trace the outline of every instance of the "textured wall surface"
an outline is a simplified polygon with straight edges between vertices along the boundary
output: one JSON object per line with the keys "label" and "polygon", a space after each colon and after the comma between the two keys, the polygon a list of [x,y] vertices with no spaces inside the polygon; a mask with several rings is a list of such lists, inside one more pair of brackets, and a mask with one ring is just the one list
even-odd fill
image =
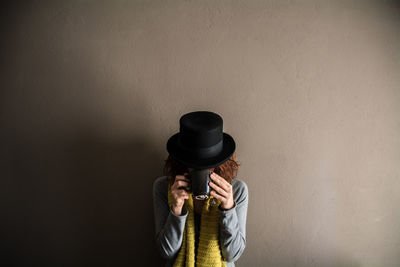
{"label": "textured wall surface", "polygon": [[400,266],[400,260],[400,80],[400,8],[395,2],[369,1],[28,1],[6,5],[1,9],[0,150],[0,235],[1,261],[11,262],[16,266],[138,266],[162,266],[162,261],[153,244],[154,228],[151,192],[153,180],[162,174],[163,161],[167,155],[165,145],[168,137],[179,130],[178,118],[184,113],[196,110],[212,110],[224,118],[224,131],[235,137],[240,165],[239,175],[249,186],[249,204],[247,228],[247,247],[236,266]]}

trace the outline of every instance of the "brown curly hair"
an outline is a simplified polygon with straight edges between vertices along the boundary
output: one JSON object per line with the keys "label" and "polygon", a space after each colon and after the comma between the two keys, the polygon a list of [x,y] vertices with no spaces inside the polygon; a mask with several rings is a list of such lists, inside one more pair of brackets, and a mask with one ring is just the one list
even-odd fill
{"label": "brown curly hair", "polygon": [[[230,183],[231,183],[233,179],[237,176],[238,168],[241,164],[236,160],[236,151],[229,159],[222,164],[216,167],[213,172],[217,173],[220,176]],[[164,160],[165,164],[163,169],[164,175],[168,175],[167,176],[172,178],[174,182],[176,175],[182,175],[186,172],[188,172],[188,168],[182,164],[175,160],[169,155],[166,160]]]}

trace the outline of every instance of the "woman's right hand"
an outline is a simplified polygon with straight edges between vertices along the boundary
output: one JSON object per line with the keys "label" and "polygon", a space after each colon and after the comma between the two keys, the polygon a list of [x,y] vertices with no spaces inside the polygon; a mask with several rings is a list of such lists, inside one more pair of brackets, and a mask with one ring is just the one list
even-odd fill
{"label": "woman's right hand", "polygon": [[189,198],[189,195],[187,191],[189,191],[191,186],[191,182],[189,178],[187,177],[188,173],[184,173],[184,175],[176,175],[175,180],[172,186],[171,187],[171,192],[173,200],[172,206],[172,210],[176,215],[180,216],[182,212],[182,208],[184,204],[185,200]]}

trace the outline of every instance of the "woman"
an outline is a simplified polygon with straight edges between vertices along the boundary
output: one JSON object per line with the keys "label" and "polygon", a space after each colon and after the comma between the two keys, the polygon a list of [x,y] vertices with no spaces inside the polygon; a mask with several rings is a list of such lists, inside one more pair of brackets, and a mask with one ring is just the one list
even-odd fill
{"label": "woman", "polygon": [[[155,239],[161,255],[167,260],[166,266],[235,266],[234,262],[241,256],[246,245],[246,222],[248,202],[248,189],[246,183],[236,177],[239,165],[235,159],[235,141],[230,135],[222,131],[223,120],[217,113],[206,111],[195,111],[182,116],[180,120],[180,132],[170,137],[167,143],[167,148],[169,155],[165,162],[164,171],[165,175],[156,179],[153,185],[153,193],[155,224]],[[211,170],[209,186],[211,190],[209,199],[201,200],[194,198],[191,192],[191,181],[188,173],[195,169],[207,169]]]}

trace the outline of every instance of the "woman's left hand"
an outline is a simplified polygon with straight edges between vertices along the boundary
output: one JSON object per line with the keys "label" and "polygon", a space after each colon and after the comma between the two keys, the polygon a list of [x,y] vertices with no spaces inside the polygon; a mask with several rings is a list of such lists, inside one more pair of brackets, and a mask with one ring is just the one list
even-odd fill
{"label": "woman's left hand", "polygon": [[221,208],[227,210],[232,209],[235,205],[233,197],[232,187],[233,186],[229,183],[223,178],[214,172],[210,173],[210,177],[212,181],[209,182],[210,188],[211,186],[214,190],[210,191],[210,195],[221,201]]}

